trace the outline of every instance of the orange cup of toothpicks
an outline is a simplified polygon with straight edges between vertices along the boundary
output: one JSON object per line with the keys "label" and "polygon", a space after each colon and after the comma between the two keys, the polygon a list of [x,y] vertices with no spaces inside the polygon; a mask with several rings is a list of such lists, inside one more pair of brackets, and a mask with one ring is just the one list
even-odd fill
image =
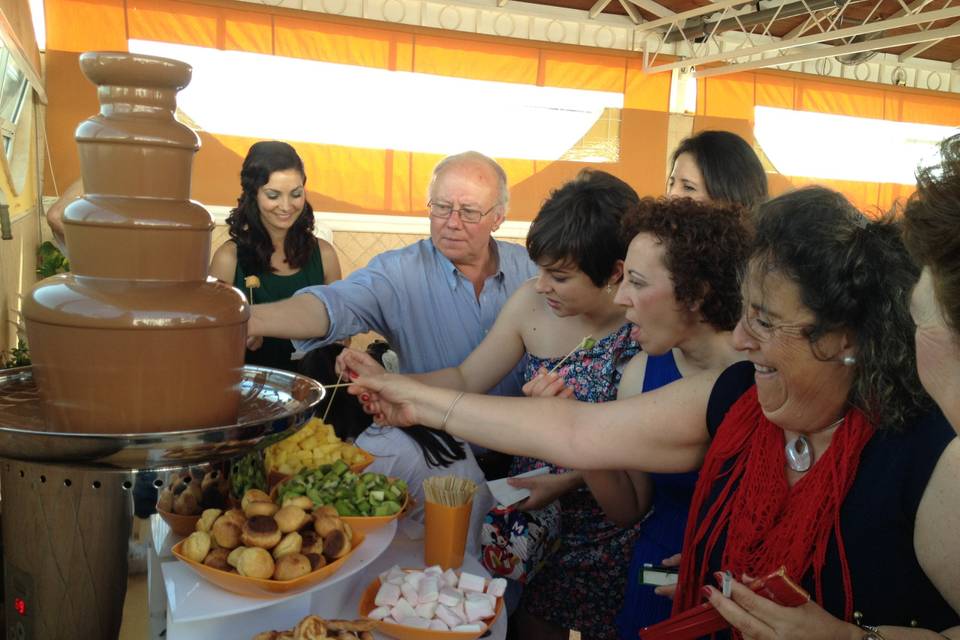
{"label": "orange cup of toothpicks", "polygon": [[453,476],[436,476],[425,479],[423,483],[425,498],[425,535],[424,558],[426,566],[439,565],[445,569],[458,567],[462,565],[470,521],[473,496],[477,488],[475,483],[469,479]]}

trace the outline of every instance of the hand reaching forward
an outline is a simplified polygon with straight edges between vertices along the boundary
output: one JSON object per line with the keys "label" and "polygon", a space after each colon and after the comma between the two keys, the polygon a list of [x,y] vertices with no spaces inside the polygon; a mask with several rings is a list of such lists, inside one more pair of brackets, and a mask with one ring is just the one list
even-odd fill
{"label": "hand reaching forward", "polygon": [[335,367],[337,374],[345,378],[355,378],[349,374],[353,372],[360,376],[369,377],[374,377],[386,373],[385,368],[366,352],[348,348],[341,351],[336,360]]}
{"label": "hand reaching forward", "polygon": [[351,395],[359,396],[365,412],[374,417],[378,424],[401,427],[412,426],[421,423],[415,402],[418,397],[426,393],[430,388],[406,376],[385,373],[374,376],[360,376],[352,375],[353,383],[347,389]]}
{"label": "hand reaching forward", "polygon": [[541,367],[535,376],[522,387],[523,393],[529,397],[552,397],[569,398],[573,397],[574,392],[572,388],[566,386],[562,377],[557,372],[549,373],[545,368]]}
{"label": "hand reaching forward", "polygon": [[580,483],[571,481],[570,474],[574,472],[559,474],[547,474],[523,478],[508,478],[508,485],[529,490],[531,495],[518,504],[518,508],[525,511],[542,509],[556,500]]}

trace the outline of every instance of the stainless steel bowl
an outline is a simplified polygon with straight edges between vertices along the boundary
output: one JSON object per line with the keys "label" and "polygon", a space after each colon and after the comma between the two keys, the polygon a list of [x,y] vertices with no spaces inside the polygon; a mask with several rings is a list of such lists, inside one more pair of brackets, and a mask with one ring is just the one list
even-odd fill
{"label": "stainless steel bowl", "polygon": [[324,397],[325,389],[317,382],[305,376],[263,367],[245,366],[241,387],[242,396],[237,424],[190,430],[149,433],[107,434],[58,432],[43,420],[40,398],[29,366],[0,372],[0,457],[28,461],[79,464],[127,469],[157,469],[167,467],[181,467],[202,462],[212,462],[233,457],[282,439],[305,424],[312,415],[313,409]]}

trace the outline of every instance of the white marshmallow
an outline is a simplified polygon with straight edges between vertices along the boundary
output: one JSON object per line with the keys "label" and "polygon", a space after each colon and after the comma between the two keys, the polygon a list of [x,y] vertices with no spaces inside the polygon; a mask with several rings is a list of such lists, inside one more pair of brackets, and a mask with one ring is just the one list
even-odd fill
{"label": "white marshmallow", "polygon": [[494,578],[488,583],[486,592],[496,598],[503,597],[507,587],[507,581],[503,578]]}
{"label": "white marshmallow", "polygon": [[442,631],[449,631],[449,626],[439,619],[435,619],[430,621],[429,629],[433,630]]}
{"label": "white marshmallow", "polygon": [[419,617],[429,620],[434,618],[438,606],[437,602],[420,603],[415,609],[416,615]]}
{"label": "white marshmallow", "polygon": [[469,594],[464,604],[466,617],[469,622],[474,622],[492,616],[494,612],[485,594]]}
{"label": "white marshmallow", "polygon": [[434,565],[429,567],[424,570],[424,574],[437,576],[441,575],[445,572],[440,565]]}
{"label": "white marshmallow", "polygon": [[458,632],[477,632],[481,631],[485,628],[484,625],[474,623],[472,624],[468,624],[460,625],[451,629],[451,631]]}
{"label": "white marshmallow", "polygon": [[416,617],[416,613],[414,608],[407,599],[401,598],[391,610],[391,616],[396,620],[401,621],[406,618],[411,617]]}
{"label": "white marshmallow", "polygon": [[452,588],[457,586],[459,578],[455,572],[451,569],[447,569],[443,574],[444,582],[445,580],[446,585]]}
{"label": "white marshmallow", "polygon": [[384,606],[379,607],[375,608],[368,613],[367,617],[377,620],[382,620],[386,618],[390,615],[390,607]]}
{"label": "white marshmallow", "polygon": [[396,564],[386,571],[380,574],[381,582],[388,582],[390,578],[398,576],[402,578],[405,576],[405,572]]}
{"label": "white marshmallow", "polygon": [[425,576],[424,572],[415,571],[413,572],[408,572],[404,577],[404,583],[409,584],[415,587],[418,587],[420,582]]}
{"label": "white marshmallow", "polygon": [[461,592],[449,587],[443,587],[438,594],[438,602],[449,607],[454,607],[462,602],[463,597]]}
{"label": "white marshmallow", "polygon": [[381,586],[375,598],[375,604],[378,606],[389,606],[391,607],[397,604],[401,596],[401,588],[393,584],[388,583]]}
{"label": "white marshmallow", "polygon": [[416,586],[405,581],[400,588],[403,596],[411,605],[416,606],[419,602],[418,590]]}
{"label": "white marshmallow", "polygon": [[436,610],[436,616],[451,628],[459,625],[466,621],[462,617],[457,615],[454,611],[447,607],[442,605],[439,605]]}
{"label": "white marshmallow", "polygon": [[430,626],[430,621],[416,616],[413,616],[402,619],[400,622],[401,625],[421,629],[428,629]]}
{"label": "white marshmallow", "polygon": [[470,591],[483,593],[485,589],[485,579],[481,576],[476,575],[465,572],[462,572],[459,579],[458,588],[462,591],[466,592]]}
{"label": "white marshmallow", "polygon": [[419,603],[434,602],[438,601],[438,582],[436,576],[427,576],[422,581],[421,579],[418,590]]}

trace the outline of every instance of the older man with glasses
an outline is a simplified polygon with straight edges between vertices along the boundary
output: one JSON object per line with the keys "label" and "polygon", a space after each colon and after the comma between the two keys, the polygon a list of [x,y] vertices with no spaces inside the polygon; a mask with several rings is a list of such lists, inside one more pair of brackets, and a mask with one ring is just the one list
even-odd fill
{"label": "older man with glasses", "polygon": [[[287,300],[254,306],[249,327],[249,335],[291,338],[300,351],[311,350],[371,330],[383,335],[398,354],[402,373],[419,373],[459,365],[481,341],[493,323],[503,305],[521,283],[538,273],[522,245],[495,240],[490,235],[504,222],[509,196],[506,176],[502,168],[488,156],[471,151],[445,158],[435,167],[428,190],[431,237],[397,250],[384,252],[342,280],[327,285],[308,287]],[[516,369],[490,392],[499,395],[520,395],[520,380]]]}

